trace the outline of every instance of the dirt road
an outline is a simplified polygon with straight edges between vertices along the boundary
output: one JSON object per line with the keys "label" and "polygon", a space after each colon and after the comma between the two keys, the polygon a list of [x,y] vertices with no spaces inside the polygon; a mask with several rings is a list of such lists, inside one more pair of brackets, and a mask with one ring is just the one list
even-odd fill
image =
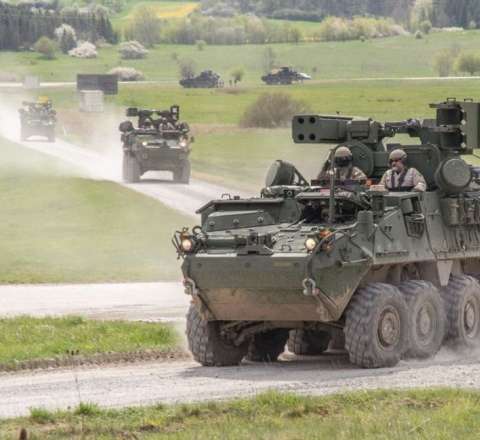
{"label": "dirt road", "polygon": [[166,321],[183,321],[190,301],[189,297],[183,293],[183,286],[179,283],[153,283],[92,284],[64,285],[6,285],[0,286],[0,309],[2,316],[15,316],[25,314],[33,316],[71,315],[80,315],[94,318],[109,319],[143,320]]}
{"label": "dirt road", "polygon": [[363,370],[352,367],[343,354],[326,356],[314,359],[288,359],[275,364],[245,364],[238,367],[218,368],[204,368],[192,362],[153,363],[98,368],[80,368],[73,370],[0,375],[0,417],[9,417],[27,414],[30,407],[45,407],[51,409],[74,407],[81,401],[95,402],[106,407],[113,407],[167,403],[228,399],[238,396],[250,396],[269,389],[319,395],[351,390],[406,388],[443,386],[480,389],[480,354],[461,359],[444,351],[436,361],[420,363],[403,363],[395,368],[372,370]]}

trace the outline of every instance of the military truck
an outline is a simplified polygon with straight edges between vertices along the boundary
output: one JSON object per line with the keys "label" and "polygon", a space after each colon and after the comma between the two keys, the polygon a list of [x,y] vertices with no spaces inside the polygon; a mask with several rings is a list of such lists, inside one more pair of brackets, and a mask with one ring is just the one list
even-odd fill
{"label": "military truck", "polygon": [[180,85],[185,88],[220,88],[224,86],[224,82],[219,75],[211,70],[205,70],[207,71],[202,71],[199,75],[191,78],[185,78],[180,80]]}
{"label": "military truck", "polygon": [[23,107],[19,110],[21,126],[21,130],[20,137],[23,142],[34,136],[41,136],[46,138],[50,142],[55,142],[56,111],[53,108],[51,100],[45,97],[41,97],[35,102],[30,102],[24,101],[22,104]]}
{"label": "military truck", "polygon": [[189,135],[190,131],[188,124],[180,121],[180,110],[178,105],[172,105],[169,110],[149,110],[134,108],[128,108],[126,112],[127,117],[138,118],[137,127],[129,120],[122,122],[119,127],[123,149],[123,178],[125,182],[133,183],[139,182],[142,175],[150,170],[161,171],[172,171],[174,182],[189,184],[191,172],[191,165],[189,159],[191,144],[195,139]]}
{"label": "military truck", "polygon": [[[187,318],[187,336],[190,349],[198,363],[209,366],[236,365],[244,358],[254,361],[275,361],[283,351],[290,336],[290,348],[317,354],[326,349],[333,334],[343,331],[346,350],[352,363],[365,368],[395,366],[403,357],[426,358],[435,355],[444,342],[457,347],[471,347],[480,344],[480,183],[479,172],[462,159],[480,146],[480,103],[450,99],[430,106],[436,110],[436,119],[382,123],[369,119],[338,116],[300,115],[293,119],[293,140],[297,143],[325,143],[349,147],[353,154],[353,163],[368,175],[369,183],[336,182],[333,170],[327,182],[307,181],[293,165],[277,160],[269,171],[260,197],[244,199],[235,196],[212,201],[199,209],[201,225],[180,230],[174,235],[174,243],[181,259],[185,290],[193,299]],[[377,183],[388,168],[389,151],[400,147],[408,153],[408,165],[423,173],[428,186],[426,192],[388,191]],[[394,142],[397,134],[416,138],[416,142],[402,145]]]}
{"label": "military truck", "polygon": [[269,85],[290,85],[295,82],[302,82],[305,80],[309,80],[312,78],[310,76],[304,73],[298,72],[290,67],[285,66],[279,68],[273,69],[267,74],[261,77],[262,81]]}

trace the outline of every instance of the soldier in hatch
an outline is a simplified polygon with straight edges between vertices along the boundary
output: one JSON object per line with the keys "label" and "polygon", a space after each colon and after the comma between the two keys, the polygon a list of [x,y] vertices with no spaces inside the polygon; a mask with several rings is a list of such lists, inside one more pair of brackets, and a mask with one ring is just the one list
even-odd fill
{"label": "soldier in hatch", "polygon": [[[349,148],[344,146],[342,146],[337,148],[334,154],[334,166],[335,180],[340,182],[353,181],[366,182],[367,178],[364,172],[357,167],[353,165],[353,156]],[[327,162],[318,176],[318,180],[329,180],[330,163],[327,160]]]}
{"label": "soldier in hatch", "polygon": [[412,191],[422,192],[426,191],[427,185],[424,177],[417,169],[407,167],[407,155],[405,151],[400,149],[396,149],[391,152],[389,158],[389,162],[391,169],[386,171],[381,180],[379,185],[384,185],[386,189],[397,191]]}

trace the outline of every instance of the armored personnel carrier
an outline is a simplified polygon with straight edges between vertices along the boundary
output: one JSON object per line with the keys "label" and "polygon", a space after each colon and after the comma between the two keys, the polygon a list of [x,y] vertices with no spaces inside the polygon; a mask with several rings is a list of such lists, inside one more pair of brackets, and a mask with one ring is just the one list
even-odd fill
{"label": "armored personnel carrier", "polygon": [[305,80],[309,80],[312,78],[310,76],[304,73],[298,72],[294,70],[290,67],[282,67],[275,69],[271,70],[268,74],[261,77],[262,81],[269,85],[289,85],[295,82],[302,82]]}
{"label": "armored personnel carrier", "polygon": [[[296,143],[327,143],[349,147],[353,154],[353,163],[368,176],[369,183],[337,182],[332,171],[328,182],[308,181],[290,164],[277,160],[269,171],[260,197],[245,199],[237,197],[212,201],[199,209],[202,224],[190,230],[185,228],[175,234],[174,243],[181,258],[185,290],[193,299],[187,318],[187,338],[194,358],[203,365],[235,365],[245,358],[255,361],[274,361],[281,354],[290,335],[290,348],[319,353],[327,348],[330,337],[341,329],[351,362],[365,368],[394,366],[402,357],[425,358],[433,356],[445,342],[460,347],[470,347],[480,343],[480,184],[478,172],[463,160],[462,155],[471,155],[480,145],[480,103],[451,99],[431,106],[436,110],[436,118],[383,124],[373,120],[335,116],[301,115],[293,119],[293,138]],[[400,147],[409,154],[407,166],[420,170],[428,185],[426,192],[414,192],[405,187],[400,191],[388,191],[377,183],[388,167],[389,151]],[[385,142],[399,133],[418,139],[416,143],[404,145]]]}
{"label": "armored personnel carrier", "polygon": [[23,142],[34,136],[41,136],[46,138],[50,142],[55,142],[56,111],[53,109],[51,100],[45,97],[41,97],[35,102],[22,102],[23,107],[19,110],[21,125],[21,132],[20,137]]}
{"label": "armored personnel carrier", "polygon": [[184,78],[179,82],[182,87],[187,88],[220,88],[224,86],[224,83],[220,76],[211,70],[207,70],[201,72],[198,76],[191,78]]}
{"label": "armored personnel carrier", "polygon": [[171,171],[175,182],[189,184],[191,169],[189,158],[191,144],[195,139],[189,135],[190,130],[188,124],[179,121],[180,113],[179,106],[174,105],[168,110],[140,110],[136,108],[128,108],[126,113],[127,117],[135,117],[139,119],[136,128],[130,120],[122,122],[119,127],[122,134],[121,139],[123,146],[123,178],[125,182],[139,182],[141,176],[146,172],[151,170],[160,171]]}

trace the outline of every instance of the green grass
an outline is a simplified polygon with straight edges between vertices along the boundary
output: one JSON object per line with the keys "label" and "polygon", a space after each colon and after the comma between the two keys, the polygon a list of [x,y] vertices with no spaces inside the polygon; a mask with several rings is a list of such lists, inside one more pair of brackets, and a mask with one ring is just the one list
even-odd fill
{"label": "green grass", "polygon": [[[444,32],[432,34],[421,40],[417,40],[412,36],[403,36],[365,41],[305,43],[299,44],[279,44],[271,45],[277,55],[277,63],[281,65],[292,65],[310,74],[313,68],[317,69],[313,79],[329,79],[379,77],[437,76],[433,66],[433,59],[436,53],[454,45],[467,51],[478,51],[480,40],[480,30],[455,33]],[[59,53],[56,60],[41,60],[36,53],[24,52],[0,52],[0,72],[7,72],[22,75],[29,73],[40,76],[43,81],[74,81],[77,73],[105,73],[112,68],[121,65],[134,67],[144,72],[147,80],[170,81],[173,85],[178,79],[178,64],[171,54],[177,54],[179,58],[192,58],[196,61],[198,69],[213,69],[228,80],[232,68],[242,66],[246,71],[245,84],[261,84],[260,77],[263,73],[263,54],[267,45],[208,46],[202,51],[191,45],[174,45],[162,44],[151,50],[147,58],[142,60],[121,61],[116,47],[112,47],[100,49],[98,58],[87,60],[73,58]]]}
{"label": "green grass", "polygon": [[164,324],[152,323],[117,321],[105,321],[87,320],[80,317],[48,318],[19,317],[17,318],[0,319],[0,364],[7,366],[20,362],[41,360],[54,358],[61,359],[68,357],[72,354],[84,356],[111,353],[129,353],[154,349],[160,351],[175,349],[179,340],[173,328]]}
{"label": "green grass", "polygon": [[2,195],[2,220],[0,224],[0,241],[2,248],[0,255],[0,283],[40,283],[174,280],[179,278],[179,265],[169,238],[176,228],[192,223],[189,218],[179,214],[156,201],[138,194],[111,182],[91,180],[68,176],[60,163],[43,155],[0,139],[2,158],[0,165],[0,191]]}
{"label": "green grass", "polygon": [[418,439],[477,439],[480,428],[480,393],[446,389],[438,390],[361,392],[321,397],[303,397],[292,394],[268,392],[251,399],[172,406],[159,405],[145,408],[128,408],[121,410],[102,410],[91,404],[89,410],[85,412],[85,403],[70,412],[42,412],[37,408],[33,409],[30,416],[0,422],[0,434],[8,438],[23,427],[35,438],[64,439],[106,439],[129,438],[156,439],[266,439],[290,440],[303,439],[387,439],[391,440]]}

